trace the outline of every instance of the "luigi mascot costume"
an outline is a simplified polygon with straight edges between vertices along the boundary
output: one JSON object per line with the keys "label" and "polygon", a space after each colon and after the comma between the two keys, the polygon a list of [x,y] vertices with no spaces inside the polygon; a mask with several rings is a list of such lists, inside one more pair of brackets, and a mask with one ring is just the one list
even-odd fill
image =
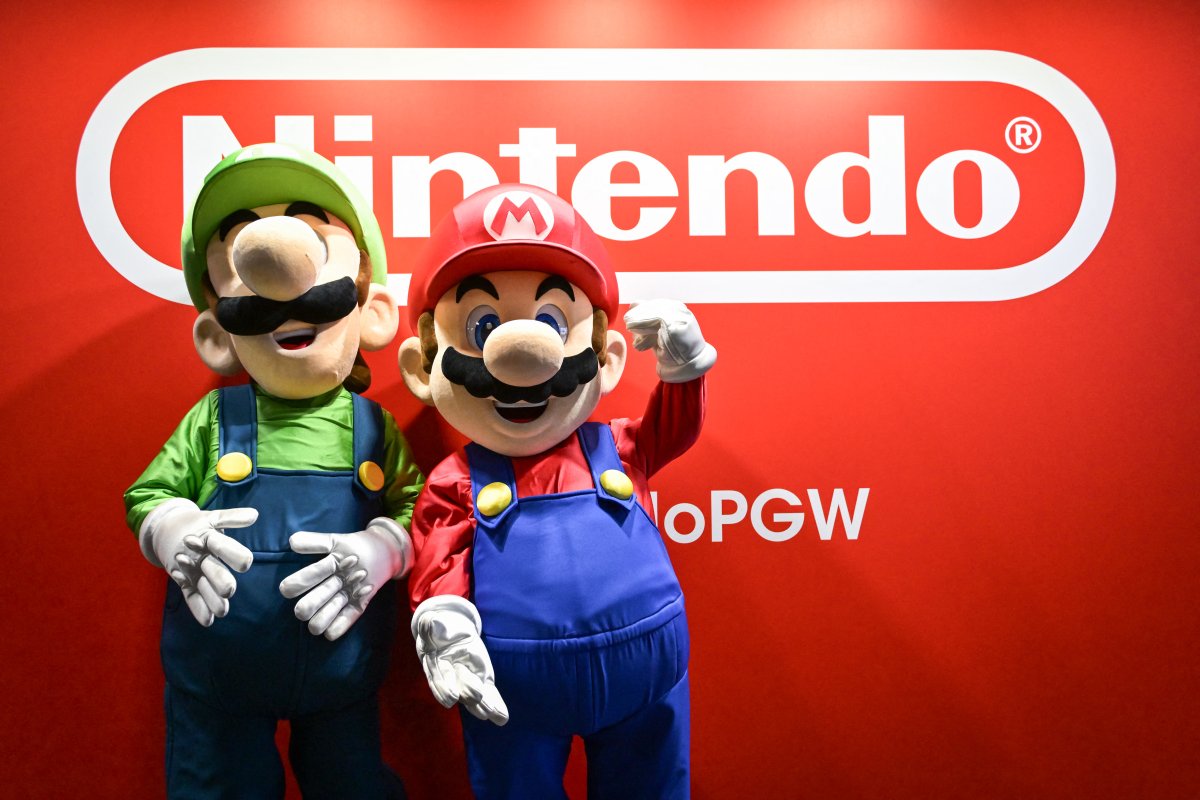
{"label": "luigi mascot costume", "polygon": [[358,191],[332,163],[313,153],[278,144],[260,144],[233,152],[208,174],[184,221],[181,256],[190,296],[199,314],[192,333],[199,358],[221,376],[247,371],[251,383],[214,390],[194,406],[126,496],[127,519],[147,560],[169,573],[160,651],[166,676],[167,784],[170,798],[283,797],[286,780],[274,740],[278,719],[291,721],[290,762],[305,798],[402,798],[404,788],[381,760],[377,692],[384,675],[395,622],[395,579],[407,574],[412,558],[407,528],[423,479],[391,415],[359,395],[370,379],[359,349],[381,349],[395,337],[398,305],[386,289],[386,259],[379,225]]}

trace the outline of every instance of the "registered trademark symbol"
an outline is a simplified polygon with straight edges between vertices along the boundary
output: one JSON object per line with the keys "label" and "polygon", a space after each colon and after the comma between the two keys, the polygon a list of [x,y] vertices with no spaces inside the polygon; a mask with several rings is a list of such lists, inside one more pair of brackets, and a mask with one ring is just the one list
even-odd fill
{"label": "registered trademark symbol", "polygon": [[1021,116],[1010,121],[1005,130],[1005,138],[1008,145],[1013,151],[1023,154],[1030,153],[1040,145],[1042,137],[1040,126],[1032,118]]}

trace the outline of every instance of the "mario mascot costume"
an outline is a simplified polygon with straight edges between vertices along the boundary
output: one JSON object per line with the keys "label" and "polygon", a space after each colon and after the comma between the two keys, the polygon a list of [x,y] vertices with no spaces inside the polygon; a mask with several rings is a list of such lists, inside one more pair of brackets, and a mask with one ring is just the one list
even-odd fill
{"label": "mario mascot costume", "polygon": [[390,414],[357,394],[370,380],[359,349],[380,349],[395,336],[399,313],[385,286],[385,254],[377,221],[344,174],[321,156],[279,144],[241,148],[210,171],[184,223],[181,253],[190,296],[199,313],[193,330],[196,349],[206,365],[223,376],[246,369],[253,383],[214,390],[195,405],[124,499],[145,558],[169,573],[161,645],[166,680],[167,781],[170,798],[284,797],[284,774],[274,739],[278,719],[291,720],[290,761],[305,798],[402,798],[403,788],[381,759],[377,698],[395,625],[395,583],[412,563],[407,525],[423,480]]}
{"label": "mario mascot costume", "polygon": [[607,326],[619,306],[616,278],[599,239],[566,201],[535,186],[507,184],[486,189],[462,201],[437,228],[411,280],[408,309],[416,336],[401,344],[399,365],[409,389],[473,442],[434,469],[414,511],[413,632],[431,691],[444,706],[460,702],[472,787],[479,798],[565,798],[563,776],[574,734],[586,743],[589,798],[686,798],[689,793],[688,637],[682,592],[651,514],[646,479],[694,444],[705,412],[705,373],[717,359],[687,307],[675,301],[650,301],[632,308],[625,319],[639,349],[654,348],[660,379],[642,419],[594,423],[585,420],[620,379],[627,352],[623,336]]}

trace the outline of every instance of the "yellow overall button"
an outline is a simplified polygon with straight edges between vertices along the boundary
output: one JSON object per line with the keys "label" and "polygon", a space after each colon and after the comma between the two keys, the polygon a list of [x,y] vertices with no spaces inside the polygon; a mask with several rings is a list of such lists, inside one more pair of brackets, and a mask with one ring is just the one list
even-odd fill
{"label": "yellow overall button", "polygon": [[221,457],[217,462],[216,471],[218,477],[227,482],[237,482],[247,477],[253,471],[253,464],[251,460],[246,454],[239,452],[230,452]]}
{"label": "yellow overall button", "polygon": [[374,462],[369,460],[363,462],[358,469],[358,476],[363,485],[370,491],[378,491],[383,488],[385,481],[385,476],[381,467]]}
{"label": "yellow overall button", "polygon": [[611,469],[603,472],[600,476],[600,484],[607,493],[621,500],[628,500],[633,495],[633,485],[631,479],[622,471]]}
{"label": "yellow overall button", "polygon": [[507,483],[495,482],[487,485],[480,490],[476,499],[476,510],[488,517],[493,517],[504,511],[512,502],[512,493]]}

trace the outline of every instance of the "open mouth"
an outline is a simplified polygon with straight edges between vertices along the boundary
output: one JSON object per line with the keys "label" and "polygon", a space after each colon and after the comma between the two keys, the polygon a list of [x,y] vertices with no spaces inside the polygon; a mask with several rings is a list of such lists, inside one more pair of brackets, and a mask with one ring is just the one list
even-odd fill
{"label": "open mouth", "polygon": [[273,334],[274,341],[284,350],[298,350],[303,349],[312,344],[316,337],[316,329],[311,327],[292,330],[285,332],[278,332]]}
{"label": "open mouth", "polygon": [[515,403],[502,403],[498,401],[492,401],[498,414],[507,421],[518,423],[529,423],[539,418],[546,409],[548,401],[543,400],[539,403],[528,403],[523,401]]}

